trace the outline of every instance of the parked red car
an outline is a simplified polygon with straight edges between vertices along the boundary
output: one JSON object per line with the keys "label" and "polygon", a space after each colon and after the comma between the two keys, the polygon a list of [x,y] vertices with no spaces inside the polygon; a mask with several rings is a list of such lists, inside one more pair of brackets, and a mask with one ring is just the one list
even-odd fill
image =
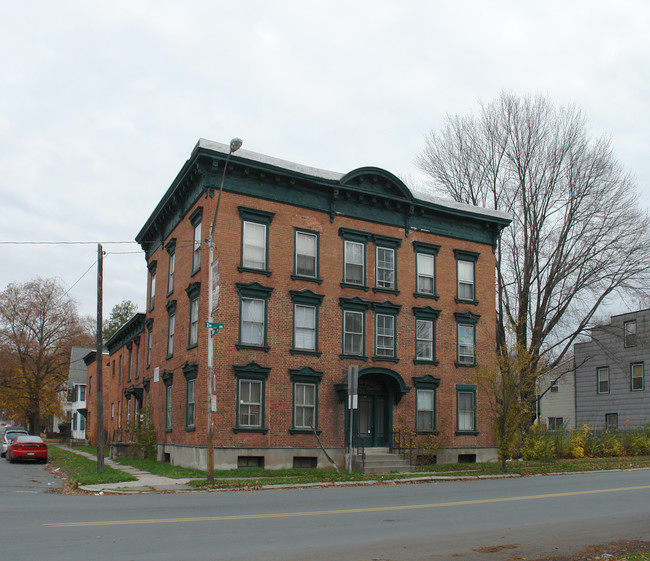
{"label": "parked red car", "polygon": [[47,446],[39,436],[23,435],[19,435],[14,438],[7,449],[6,456],[8,460],[12,463],[18,460],[26,460],[39,461],[43,463],[47,463],[48,452],[47,451]]}

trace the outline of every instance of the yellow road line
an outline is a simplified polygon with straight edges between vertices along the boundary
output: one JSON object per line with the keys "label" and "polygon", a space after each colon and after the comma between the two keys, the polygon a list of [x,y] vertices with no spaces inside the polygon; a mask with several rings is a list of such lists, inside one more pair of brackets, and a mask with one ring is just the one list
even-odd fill
{"label": "yellow road line", "polygon": [[574,496],[642,490],[650,489],[650,485],[639,486],[556,493],[523,496],[448,502],[417,505],[407,505],[329,510],[279,513],[213,516],[131,520],[97,521],[54,523],[47,523],[42,526],[59,527],[77,527],[142,524],[155,524],[189,522],[224,521],[276,518],[285,518],[307,516],[324,516],[342,514],[350,514],[438,508],[493,503],[543,499]]}

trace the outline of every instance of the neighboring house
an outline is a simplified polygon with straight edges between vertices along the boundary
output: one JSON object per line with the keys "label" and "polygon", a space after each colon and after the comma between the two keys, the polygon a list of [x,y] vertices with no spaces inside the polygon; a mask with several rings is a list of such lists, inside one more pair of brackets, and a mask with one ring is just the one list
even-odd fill
{"label": "neighboring house", "polygon": [[612,316],[609,324],[592,328],[590,341],[574,345],[574,350],[576,369],[576,421],[578,425],[586,424],[593,429],[600,430],[609,427],[624,429],[630,427],[638,427],[650,422],[650,390],[645,378],[645,365],[650,363],[650,309]]}
{"label": "neighboring house", "polygon": [[67,416],[71,426],[71,438],[74,440],[86,440],[86,434],[87,396],[86,394],[87,382],[87,371],[84,357],[94,350],[91,348],[74,346],[71,350],[69,375],[68,378],[68,408],[64,407]]}
{"label": "neighboring house", "polygon": [[[110,440],[129,440],[129,425],[144,405],[149,405],[157,436],[159,459],[182,465],[206,468],[206,434],[208,405],[213,408],[214,464],[217,469],[256,465],[271,468],[329,465],[321,447],[342,466],[349,438],[348,387],[346,375],[350,366],[359,366],[358,405],[353,424],[353,444],[369,448],[390,447],[394,429],[439,439],[438,461],[496,460],[492,415],[486,396],[476,385],[476,365],[491,362],[495,351],[495,245],[501,230],[511,222],[505,213],[425,197],[417,199],[399,178],[380,168],[362,168],[343,174],[316,169],[243,150],[230,156],[215,231],[215,322],[225,326],[213,335],[215,393],[208,399],[207,368],[209,231],[214,216],[229,146],[201,139],[136,238],[145,251],[148,273],[146,314],[137,314],[111,338],[103,365],[104,429]],[[98,365],[89,364],[89,381]]]}
{"label": "neighboring house", "polygon": [[572,358],[565,361],[552,370],[544,374],[537,379],[538,411],[538,421],[550,430],[557,430],[564,427],[572,431],[575,427],[575,383],[574,360]]}

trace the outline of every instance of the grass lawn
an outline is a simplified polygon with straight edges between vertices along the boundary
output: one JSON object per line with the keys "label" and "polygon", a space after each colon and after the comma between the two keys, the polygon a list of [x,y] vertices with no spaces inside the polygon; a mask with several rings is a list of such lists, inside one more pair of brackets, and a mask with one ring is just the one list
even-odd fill
{"label": "grass lawn", "polygon": [[50,462],[60,468],[72,479],[80,485],[84,485],[130,481],[136,480],[136,478],[128,473],[105,466],[102,472],[97,472],[97,462],[82,456],[67,448],[63,448],[50,444],[48,447],[48,455]]}

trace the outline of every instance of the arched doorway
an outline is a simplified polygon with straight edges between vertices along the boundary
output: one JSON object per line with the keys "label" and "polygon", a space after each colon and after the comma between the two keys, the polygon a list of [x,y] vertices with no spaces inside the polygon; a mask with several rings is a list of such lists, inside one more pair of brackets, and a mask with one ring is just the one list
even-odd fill
{"label": "arched doorway", "polygon": [[[393,408],[410,389],[398,373],[390,369],[369,367],[359,371],[358,398],[358,408],[353,415],[353,444],[364,448],[381,447],[389,447],[391,443]],[[349,441],[349,411],[346,409],[346,445]]]}

